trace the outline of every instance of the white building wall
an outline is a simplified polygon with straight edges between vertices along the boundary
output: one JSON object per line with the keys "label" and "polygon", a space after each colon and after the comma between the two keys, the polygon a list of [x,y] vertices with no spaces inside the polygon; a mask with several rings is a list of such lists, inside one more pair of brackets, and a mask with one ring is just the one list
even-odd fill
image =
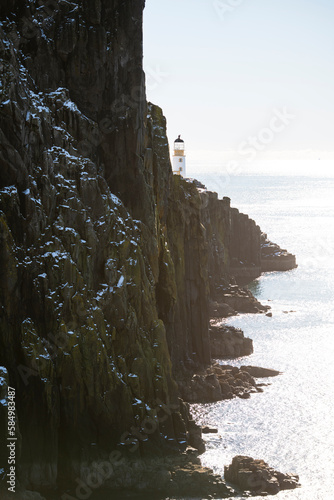
{"label": "white building wall", "polygon": [[186,177],[186,160],[185,156],[173,156],[172,159],[172,163],[173,173],[179,174],[183,176],[184,177]]}

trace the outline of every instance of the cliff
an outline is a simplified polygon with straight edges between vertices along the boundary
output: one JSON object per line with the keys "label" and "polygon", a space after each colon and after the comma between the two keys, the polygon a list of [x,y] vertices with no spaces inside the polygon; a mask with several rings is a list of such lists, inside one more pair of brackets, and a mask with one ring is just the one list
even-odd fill
{"label": "cliff", "polygon": [[[0,362],[8,376],[8,384],[15,388],[20,444],[17,460],[20,481],[29,488],[54,487],[83,474],[85,466],[95,459],[106,456],[122,441],[121,436],[149,416],[156,421],[160,405],[170,403],[176,408],[157,426],[148,443],[140,442],[141,454],[144,447],[160,450],[185,441],[185,413],[181,416],[176,384],[173,380],[164,324],[159,318],[155,290],[159,281],[159,253],[164,258],[163,235],[158,232],[158,208],[164,209],[162,199],[155,203],[152,152],[148,142],[144,78],[142,70],[142,2],[64,2],[40,7],[32,1],[27,8],[23,1],[1,7],[1,65],[2,69],[1,118],[0,220],[1,228],[1,321]],[[1,457],[5,458],[7,450],[2,446]]]}
{"label": "cliff", "polygon": [[[202,449],[199,432],[180,398],[176,378],[210,363],[209,320],[212,302],[244,294],[237,286],[231,295],[231,263],[236,255],[257,266],[259,258],[258,237],[253,238],[254,224],[243,219],[224,201],[171,173],[165,119],[159,107],[146,104],[144,75],[142,69],[142,13],[144,1],[113,0],[46,2],[3,1],[0,7],[0,66],[1,70],[0,109],[0,306],[0,387],[1,391],[0,416],[1,436],[7,436],[7,386],[16,389],[17,481],[26,489],[67,488],[79,478],[85,478],[92,462],[106,461],[115,450],[125,457],[148,457],[180,452],[189,444]],[[118,487],[125,486],[129,468],[118,473]],[[7,464],[8,451],[3,440],[0,446],[1,463]],[[3,480],[7,469],[0,472]]]}
{"label": "cliff", "polygon": [[291,270],[297,267],[296,261],[296,257],[269,240],[266,234],[262,232],[259,226],[245,214],[240,213],[237,209],[231,209],[231,224],[232,224],[230,249],[231,261],[230,271],[239,284],[246,284],[260,276],[262,272],[279,271],[284,271]]}

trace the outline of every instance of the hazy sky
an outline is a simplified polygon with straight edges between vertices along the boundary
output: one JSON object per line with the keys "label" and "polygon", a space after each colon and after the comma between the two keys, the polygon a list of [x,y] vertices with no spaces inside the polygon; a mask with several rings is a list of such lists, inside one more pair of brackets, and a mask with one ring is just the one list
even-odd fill
{"label": "hazy sky", "polygon": [[294,151],[305,150],[334,151],[334,0],[147,0],[144,15],[144,65],[147,76],[147,98],[162,107],[168,123],[168,135],[171,143],[179,133],[185,138],[187,150],[232,150],[250,160],[253,151]]}

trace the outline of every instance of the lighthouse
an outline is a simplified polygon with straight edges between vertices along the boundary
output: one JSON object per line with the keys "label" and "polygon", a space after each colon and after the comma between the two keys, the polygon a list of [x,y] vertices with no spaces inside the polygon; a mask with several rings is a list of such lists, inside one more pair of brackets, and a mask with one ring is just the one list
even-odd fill
{"label": "lighthouse", "polygon": [[185,150],[184,141],[182,140],[180,134],[177,139],[174,142],[174,151],[172,159],[173,174],[182,175],[184,178],[186,175],[186,163]]}

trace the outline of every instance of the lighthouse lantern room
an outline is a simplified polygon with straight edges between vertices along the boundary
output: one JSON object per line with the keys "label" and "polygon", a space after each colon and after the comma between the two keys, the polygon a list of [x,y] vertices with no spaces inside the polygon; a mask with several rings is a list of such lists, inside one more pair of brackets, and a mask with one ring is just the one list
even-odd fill
{"label": "lighthouse lantern room", "polygon": [[177,139],[174,142],[174,151],[172,159],[173,174],[182,175],[184,178],[186,175],[186,162],[184,142],[181,138],[180,134]]}

